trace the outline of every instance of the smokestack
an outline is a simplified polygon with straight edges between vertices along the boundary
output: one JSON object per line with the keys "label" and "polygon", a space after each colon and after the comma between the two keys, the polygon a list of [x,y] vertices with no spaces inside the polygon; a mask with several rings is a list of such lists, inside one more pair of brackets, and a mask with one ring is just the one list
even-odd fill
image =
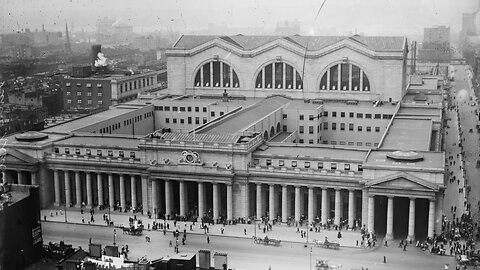
{"label": "smokestack", "polygon": [[91,65],[94,71],[95,70],[96,70],[95,66],[95,62],[98,58],[98,53],[101,53],[101,46],[100,44],[96,44],[91,46]]}

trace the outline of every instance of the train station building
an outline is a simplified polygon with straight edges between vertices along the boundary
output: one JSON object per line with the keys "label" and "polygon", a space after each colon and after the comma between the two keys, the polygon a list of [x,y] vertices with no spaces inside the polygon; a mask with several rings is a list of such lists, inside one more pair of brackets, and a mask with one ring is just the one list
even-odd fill
{"label": "train station building", "polygon": [[140,96],[135,100],[112,107],[106,111],[48,128],[40,132],[30,132],[8,136],[5,157],[7,169],[3,175],[3,182],[40,185],[41,207],[57,205],[97,207],[102,206],[125,210],[141,207],[159,216],[207,216],[215,219],[235,220],[264,217],[282,222],[304,220],[310,223],[333,224],[366,229],[391,238],[425,238],[441,231],[445,174],[445,159],[442,144],[443,77],[410,76],[407,72],[408,41],[403,37],[370,37],[248,36],[181,36],[172,48],[167,51],[168,91]]}

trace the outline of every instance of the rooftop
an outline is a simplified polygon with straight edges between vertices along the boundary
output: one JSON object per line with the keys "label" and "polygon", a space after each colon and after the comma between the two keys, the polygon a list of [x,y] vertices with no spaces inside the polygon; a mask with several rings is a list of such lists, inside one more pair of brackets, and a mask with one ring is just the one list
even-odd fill
{"label": "rooftop", "polygon": [[0,185],[0,190],[6,189],[9,190],[5,192],[3,191],[1,192],[0,199],[0,210],[4,209],[3,208],[3,204],[6,202],[9,205],[15,204],[15,203],[20,201],[26,198],[30,195],[30,191],[31,186],[25,185],[21,185],[9,184],[6,186]]}
{"label": "rooftop", "polygon": [[87,147],[91,146],[125,148],[138,148],[140,141],[140,137],[125,136],[119,135],[113,135],[107,134],[103,137],[102,134],[96,134],[98,135],[87,133],[83,134],[75,133],[75,135],[62,140],[57,141],[57,143],[62,144],[73,146],[78,146]]}
{"label": "rooftop", "polygon": [[372,150],[368,156],[365,165],[383,166],[396,167],[401,168],[432,169],[439,170],[443,171],[444,167],[444,153],[442,152],[420,151],[416,151],[418,154],[423,156],[422,160],[401,161],[389,158],[387,158],[387,155],[392,153],[392,151],[384,150],[380,150]]}
{"label": "rooftop", "polygon": [[396,117],[393,121],[384,140],[381,148],[384,149],[412,150],[421,151],[429,151],[432,126],[432,119],[417,119]]}
{"label": "rooftop", "polygon": [[311,145],[279,143],[267,143],[268,147],[264,150],[257,150],[252,154],[257,155],[264,155],[291,158],[314,158],[328,160],[346,160],[358,162],[362,162],[367,154],[368,150],[366,149],[359,149],[342,147],[319,145]]}
{"label": "rooftop", "polygon": [[398,36],[362,36],[358,35],[350,36],[301,36],[297,35],[291,36],[246,36],[242,35],[226,36],[218,36],[186,35],[182,35],[174,45],[173,48],[191,49],[216,39],[221,40],[246,51],[252,50],[277,40],[283,40],[304,48],[308,48],[309,51],[316,51],[327,47],[344,40],[350,40],[370,49],[374,51],[402,51],[405,43],[405,38]]}

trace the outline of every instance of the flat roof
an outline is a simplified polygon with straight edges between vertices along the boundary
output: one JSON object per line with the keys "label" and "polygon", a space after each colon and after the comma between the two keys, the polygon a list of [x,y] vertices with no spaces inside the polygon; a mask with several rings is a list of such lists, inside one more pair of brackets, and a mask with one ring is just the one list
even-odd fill
{"label": "flat roof", "polygon": [[86,135],[82,136],[77,133],[73,136],[63,140],[57,141],[57,143],[64,144],[72,145],[91,146],[97,146],[101,147],[105,146],[109,147],[128,148],[136,148],[139,146],[141,137],[135,137],[119,136],[108,134],[101,136],[101,134],[93,135]]}
{"label": "flat roof", "polygon": [[72,132],[85,127],[105,121],[121,115],[129,113],[135,111],[141,107],[128,107],[123,105],[118,107],[111,107],[107,110],[71,121],[67,122],[42,130],[42,132],[66,132],[64,133]]}
{"label": "flat roof", "polygon": [[411,150],[424,151],[429,151],[432,126],[432,119],[413,119],[396,117],[387,131],[388,133],[385,138],[381,147],[383,149]]}
{"label": "flat roof", "polygon": [[418,161],[400,161],[388,158],[386,155],[394,151],[382,150],[372,150],[368,156],[365,165],[373,165],[386,166],[408,168],[428,168],[444,170],[444,156],[443,152],[417,151],[415,152],[424,157],[423,159]]}
{"label": "flat roof", "polygon": [[[416,104],[426,104],[427,102],[430,104],[438,104],[442,103],[443,99],[443,95],[439,92],[428,94],[423,93],[419,94],[412,92],[408,92],[404,97],[401,102]],[[422,95],[426,97],[427,101],[416,101],[415,99],[418,95]]]}
{"label": "flat roof", "polygon": [[293,158],[303,158],[310,157],[322,159],[326,159],[349,160],[362,162],[369,151],[366,149],[342,148],[334,146],[312,145],[306,145],[285,143],[281,144],[280,143],[274,144],[268,143],[268,148],[263,151],[258,149],[254,151],[253,155],[260,155],[283,156]]}
{"label": "flat roof", "polygon": [[263,117],[266,116],[285,105],[286,103],[290,102],[290,99],[280,96],[275,96],[268,98],[264,99],[254,105],[246,108],[231,116],[226,118],[222,121],[219,121],[218,123],[211,126],[208,126],[200,131],[200,133],[233,133],[242,131],[249,127]]}

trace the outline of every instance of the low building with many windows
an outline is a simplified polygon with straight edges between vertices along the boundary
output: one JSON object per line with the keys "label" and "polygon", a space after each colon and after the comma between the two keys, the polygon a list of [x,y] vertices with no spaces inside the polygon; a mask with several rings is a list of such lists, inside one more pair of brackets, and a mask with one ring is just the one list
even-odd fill
{"label": "low building with many windows", "polygon": [[[438,78],[407,80],[406,67],[407,41],[402,37],[272,37],[240,36],[182,36],[168,52],[168,94],[141,94],[137,99],[114,107],[106,111],[52,127],[35,134],[19,134],[8,137],[7,154],[13,156],[3,179],[7,182],[21,183],[35,180],[39,185],[42,207],[64,204],[79,207],[84,201],[88,207],[108,206],[114,209],[142,209],[160,216],[206,217],[214,220],[243,221],[254,217],[285,222],[300,222],[360,228],[386,235],[388,240],[394,237],[424,238],[440,231],[443,211],[444,171],[444,153],[441,148],[443,95],[441,88],[431,89],[432,83],[442,86]],[[33,178],[24,176],[24,171],[29,171]]]}

